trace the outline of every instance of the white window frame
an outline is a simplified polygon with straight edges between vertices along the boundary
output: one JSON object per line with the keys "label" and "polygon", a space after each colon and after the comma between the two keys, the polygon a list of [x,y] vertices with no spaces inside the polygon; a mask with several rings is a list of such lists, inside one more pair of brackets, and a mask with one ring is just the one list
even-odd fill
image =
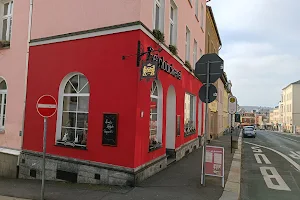
{"label": "white window frame", "polygon": [[[0,40],[3,40],[10,41],[12,32],[12,28],[13,12],[13,6],[14,4],[12,0],[0,0],[0,7],[1,11],[0,12],[1,17],[0,28],[1,26],[0,32],[0,36],[1,34]],[[6,31],[5,36],[3,36],[3,29],[4,31],[3,22],[5,20],[7,20]],[[8,10],[6,15],[4,15],[4,6],[5,4],[9,4],[8,6]]]}
{"label": "white window frame", "polygon": [[194,40],[193,55],[193,67],[194,65],[193,69],[195,69],[195,67],[197,60],[197,53],[198,45],[196,40]]}
{"label": "white window frame", "polygon": [[[160,30],[163,34],[164,32],[164,21],[165,17],[164,19],[165,13],[165,0],[154,0],[153,17],[153,29],[157,29]],[[156,6],[160,7],[159,8],[159,19],[158,23],[159,23],[157,27],[156,22]]]}
{"label": "white window frame", "polygon": [[190,40],[191,34],[189,29],[186,25],[186,33],[185,48],[185,60],[190,62]]}
{"label": "white window frame", "polygon": [[202,3],[201,4],[201,11],[200,15],[201,13],[200,25],[203,30],[204,26],[204,7]]}
{"label": "white window frame", "polygon": [[[7,106],[7,85],[6,81],[2,78],[0,78],[0,83],[4,82],[6,86],[6,89],[0,89],[1,98],[0,111],[0,130],[4,130],[5,129],[5,125]],[[4,105],[5,107],[5,114],[4,111]]]}
{"label": "white window frame", "polygon": [[[152,82],[150,92],[150,101],[152,97],[153,98],[157,100],[157,113],[151,113],[151,107],[150,110],[149,127],[149,137],[151,137],[151,129],[150,125],[151,117],[152,114],[156,114],[157,116],[157,126],[156,130],[157,130],[156,134],[156,138],[159,143],[162,144],[162,128],[163,110],[163,91],[161,83],[157,80],[156,80]],[[157,89],[157,96],[153,94],[153,90]],[[153,87],[154,83],[153,85],[154,82],[156,86],[156,88]]]}
{"label": "white window frame", "polygon": [[185,136],[190,135],[196,133],[196,96],[186,92],[185,95],[184,104],[185,102],[184,108],[185,112],[184,113],[184,132]]}
{"label": "white window frame", "polygon": [[[62,127],[63,109],[64,97],[67,96],[85,97],[90,96],[90,90],[88,94],[87,93],[65,94],[64,91],[67,84],[72,77],[76,75],[83,75],[83,74],[75,72],[72,73],[68,74],[62,81],[59,88],[58,105],[58,110],[57,108],[58,113],[57,115],[56,132],[55,143],[58,144],[62,144],[66,146],[81,147],[86,147],[87,144],[77,144],[69,142],[65,142],[58,141],[64,139],[61,137],[63,137],[61,133]],[[90,111],[86,112],[89,116],[89,112]],[[87,83],[89,86],[89,81]]]}
{"label": "white window frame", "polygon": [[[177,26],[178,22],[177,24],[178,16],[178,8],[173,0],[171,0],[170,5],[170,33],[169,37],[170,35],[170,44],[172,45],[176,45],[177,43]],[[171,9],[173,9],[173,18],[172,20],[171,13]],[[171,26],[173,26],[173,33],[171,30]]]}
{"label": "white window frame", "polygon": [[199,7],[198,9],[199,5],[199,0],[195,0],[195,14],[198,19],[199,15],[198,17],[199,14]]}

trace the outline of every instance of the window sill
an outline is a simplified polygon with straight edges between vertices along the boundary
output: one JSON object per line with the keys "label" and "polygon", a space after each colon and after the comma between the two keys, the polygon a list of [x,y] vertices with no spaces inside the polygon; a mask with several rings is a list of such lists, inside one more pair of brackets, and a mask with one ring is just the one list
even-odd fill
{"label": "window sill", "polygon": [[0,129],[0,134],[5,134],[5,129]]}
{"label": "window sill", "polygon": [[9,49],[10,49],[10,46],[3,46],[5,47],[1,46],[0,45],[0,50]]}
{"label": "window sill", "polygon": [[76,144],[69,142],[57,141],[55,145],[55,146],[68,148],[77,149],[83,150],[87,150],[86,145]]}
{"label": "window sill", "polygon": [[186,137],[196,134],[196,132],[194,132],[186,133],[185,131],[184,136],[185,137]]}
{"label": "window sill", "polygon": [[161,148],[162,148],[162,144],[158,143],[160,144],[156,144],[152,146],[149,146],[149,152],[152,152],[157,150]]}
{"label": "window sill", "polygon": [[[198,22],[200,22],[196,14],[195,13],[195,17]],[[203,30],[202,29],[202,31],[203,31]]]}

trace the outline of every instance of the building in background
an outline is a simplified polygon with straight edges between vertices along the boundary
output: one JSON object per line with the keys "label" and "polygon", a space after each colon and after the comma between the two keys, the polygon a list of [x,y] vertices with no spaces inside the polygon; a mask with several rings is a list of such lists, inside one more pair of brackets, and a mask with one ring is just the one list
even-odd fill
{"label": "building in background", "polygon": [[276,106],[270,113],[270,122],[272,125],[273,130],[274,130],[278,131],[280,129],[279,125],[280,121],[280,111],[279,106]]}
{"label": "building in background", "polygon": [[22,144],[23,115],[25,106],[27,67],[28,37],[30,5],[30,0],[12,1],[14,0],[0,0],[0,170],[0,176],[16,177],[17,173],[18,156],[20,152]]}
{"label": "building in background", "polygon": [[[90,0],[88,4],[84,1],[76,0],[33,1],[32,30],[28,75],[23,150],[21,155],[20,178],[41,178],[43,120],[36,111],[36,103],[38,98],[47,92],[58,100],[58,109],[56,114],[48,120],[46,180],[64,180],[82,183],[99,183],[115,185],[133,185],[162,170],[174,160],[178,160],[200,146],[198,136],[202,134],[203,103],[199,101],[198,91],[202,84],[193,74],[195,63],[205,51],[206,13],[206,0],[189,1],[175,0],[154,0],[118,1]],[[136,56],[127,56],[149,51],[149,57],[159,61],[159,71],[157,80],[151,81],[140,80],[141,64]],[[221,44],[219,40],[218,44],[209,44],[216,52]],[[218,37],[218,33],[210,32],[212,37]],[[146,60],[146,55],[140,59]]]}
{"label": "building in background", "polygon": [[280,106],[282,107],[282,127],[283,131],[292,133],[296,133],[298,128],[299,130],[300,128],[300,80],[290,84],[284,88],[282,90],[282,102]]}

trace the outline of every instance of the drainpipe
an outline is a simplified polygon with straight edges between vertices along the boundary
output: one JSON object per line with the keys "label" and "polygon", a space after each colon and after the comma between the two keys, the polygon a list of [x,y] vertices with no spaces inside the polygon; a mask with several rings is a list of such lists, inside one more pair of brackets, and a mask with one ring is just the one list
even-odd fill
{"label": "drainpipe", "polygon": [[[24,92],[23,113],[22,125],[22,129],[20,132],[20,136],[22,137],[21,142],[21,150],[23,150],[23,145],[24,131],[25,113],[26,102],[27,86],[28,69],[29,61],[29,46],[31,38],[32,22],[33,4],[33,0],[30,0],[29,20],[28,29],[27,47],[26,52],[26,60],[25,77],[24,88],[25,94]],[[18,162],[18,167],[19,169],[20,157],[19,155]]]}

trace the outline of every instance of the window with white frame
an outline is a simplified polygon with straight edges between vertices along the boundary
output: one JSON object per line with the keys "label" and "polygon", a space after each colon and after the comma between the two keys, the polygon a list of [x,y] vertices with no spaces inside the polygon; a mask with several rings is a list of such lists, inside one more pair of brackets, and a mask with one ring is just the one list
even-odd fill
{"label": "window with white frame", "polygon": [[178,17],[177,12],[177,7],[173,0],[171,0],[170,9],[170,44],[172,45],[176,45],[177,41],[177,15]]}
{"label": "window with white frame", "polygon": [[185,59],[186,61],[190,61],[190,29],[189,31],[188,27],[186,27],[186,34],[185,49]]}
{"label": "window with white frame", "polygon": [[199,7],[198,9],[199,4],[199,0],[195,0],[195,14],[198,19],[198,11]]}
{"label": "window with white frame", "polygon": [[162,141],[162,89],[161,85],[159,81],[153,81],[151,86],[150,93],[150,124],[149,128],[150,133],[149,140],[149,150],[154,149],[158,147],[161,147]]}
{"label": "window with white frame", "polygon": [[13,12],[13,1],[9,0],[0,0],[0,15],[1,19],[0,26],[0,32],[1,36],[0,39],[4,41],[10,41],[11,37],[12,26]]}
{"label": "window with white frame", "polygon": [[201,14],[200,12],[201,16],[200,23],[202,30],[204,27],[203,28],[204,24],[204,8],[202,3],[201,6],[201,12],[200,10]]}
{"label": "window with white frame", "polygon": [[188,135],[196,133],[196,98],[194,95],[187,93],[185,93],[185,97],[184,114],[184,127],[185,135]]}
{"label": "window with white frame", "polygon": [[164,32],[164,17],[165,11],[164,6],[165,0],[154,0],[154,4],[153,17],[154,29],[161,30],[159,31]]}
{"label": "window with white frame", "polygon": [[195,66],[197,61],[197,42],[198,41],[194,40],[193,54],[193,58],[194,68],[195,70]]}
{"label": "window with white frame", "polygon": [[7,91],[7,87],[6,83],[4,79],[0,79],[0,130],[4,130],[5,126],[6,112],[6,101]]}
{"label": "window with white frame", "polygon": [[87,143],[88,125],[89,101],[90,92],[89,83],[87,79],[84,75],[80,74],[75,74],[66,81],[62,83],[61,89],[59,97],[59,106],[58,125],[57,129],[58,133],[57,143],[70,146],[85,147]]}

